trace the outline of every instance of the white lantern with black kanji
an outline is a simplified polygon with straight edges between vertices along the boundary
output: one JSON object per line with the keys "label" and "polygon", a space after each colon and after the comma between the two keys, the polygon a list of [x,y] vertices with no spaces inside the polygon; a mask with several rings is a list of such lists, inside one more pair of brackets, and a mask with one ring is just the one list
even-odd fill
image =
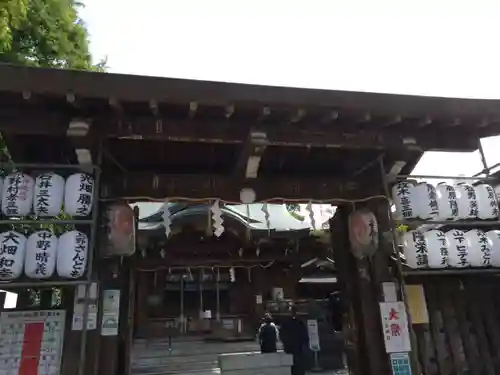
{"label": "white lantern with black kanji", "polygon": [[24,267],[26,276],[33,279],[45,279],[49,278],[54,274],[56,262],[58,239],[56,235],[47,230],[42,230],[34,233],[29,236],[27,241],[26,250],[25,267]]}
{"label": "white lantern with black kanji", "polygon": [[434,186],[425,182],[421,182],[414,186],[414,194],[416,202],[416,206],[417,216],[422,219],[431,219],[436,218],[439,212],[438,207],[436,190]]}
{"label": "white lantern with black kanji", "polygon": [[453,268],[464,268],[470,266],[469,259],[469,245],[467,240],[466,242],[465,234],[462,230],[454,229],[446,232],[446,238],[449,244],[448,265]]}
{"label": "white lantern with black kanji", "polygon": [[491,263],[493,267],[500,267],[500,230],[492,230],[487,232],[486,233],[486,237],[487,236],[492,245]]}
{"label": "white lantern with black kanji", "polygon": [[44,173],[37,176],[35,180],[33,208],[34,213],[38,216],[45,217],[53,217],[59,215],[61,210],[65,191],[64,192],[65,181],[63,177],[52,172]]}
{"label": "white lantern with black kanji", "polygon": [[485,184],[480,184],[474,187],[477,200],[478,208],[478,218],[483,220],[492,219],[497,219],[499,215],[499,207],[497,197],[494,189],[491,185]]}
{"label": "white lantern with black kanji", "polygon": [[437,230],[430,230],[423,235],[425,239],[428,251],[428,266],[431,268],[436,268],[436,269],[448,267],[449,244],[444,232]]}
{"label": "white lantern with black kanji", "polygon": [[25,236],[15,231],[8,231],[0,234],[1,247],[0,252],[0,280],[4,281],[18,279],[22,274],[24,264],[27,240]]}
{"label": "white lantern with black kanji", "polygon": [[402,181],[395,184],[392,188],[392,198],[396,208],[396,212],[395,216],[399,219],[410,219],[417,218],[416,204],[416,199],[414,193],[414,185],[410,182],[406,181]]}
{"label": "white lantern with black kanji", "polygon": [[405,256],[406,264],[411,268],[428,268],[428,250],[424,235],[421,231],[415,230],[414,231],[406,232],[403,236],[403,251]]}
{"label": "white lantern with black kanji", "polygon": [[436,218],[438,220],[458,219],[458,205],[456,193],[455,188],[452,186],[443,182],[444,183],[439,183],[436,187],[436,192],[438,208],[438,214]]}
{"label": "white lantern with black kanji", "polygon": [[31,213],[34,189],[34,179],[30,176],[21,172],[17,172],[8,175],[5,180],[2,191],[2,211],[4,215],[14,217],[21,216],[25,216]]}
{"label": "white lantern with black kanji", "polygon": [[472,185],[463,182],[456,185],[455,188],[457,198],[458,208],[458,219],[470,219],[477,218],[478,214],[478,203],[476,193],[474,188]]}
{"label": "white lantern with black kanji", "polygon": [[71,216],[80,217],[84,217],[89,215],[93,208],[94,180],[91,175],[84,173],[77,173],[70,176],[66,181],[64,200],[64,211]]}
{"label": "white lantern with black kanji", "polygon": [[84,275],[86,267],[89,242],[88,237],[85,233],[75,230],[73,231],[67,232],[60,236],[58,243],[57,258],[56,267],[57,273],[60,277],[74,279],[79,278]]}
{"label": "white lantern with black kanji", "polygon": [[472,267],[487,267],[491,266],[492,243],[486,235],[484,231],[477,229],[473,229],[466,232],[465,235],[466,242],[468,243],[469,249],[469,262]]}

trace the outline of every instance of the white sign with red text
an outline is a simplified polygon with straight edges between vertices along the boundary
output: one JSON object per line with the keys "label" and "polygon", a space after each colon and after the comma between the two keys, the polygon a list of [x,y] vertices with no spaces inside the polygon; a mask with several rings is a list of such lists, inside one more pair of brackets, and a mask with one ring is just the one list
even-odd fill
{"label": "white sign with red text", "polygon": [[408,322],[405,307],[403,302],[382,302],[380,306],[382,325],[386,349],[386,353],[411,352],[410,335],[408,329]]}

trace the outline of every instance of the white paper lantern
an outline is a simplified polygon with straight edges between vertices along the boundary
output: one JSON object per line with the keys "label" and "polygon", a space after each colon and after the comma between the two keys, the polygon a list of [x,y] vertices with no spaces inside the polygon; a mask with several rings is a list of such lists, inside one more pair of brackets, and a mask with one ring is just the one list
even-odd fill
{"label": "white paper lantern", "polygon": [[478,212],[478,204],[475,190],[473,186],[467,183],[462,183],[456,184],[455,189],[457,197],[458,209],[458,219],[470,219],[477,218]]}
{"label": "white paper lantern", "polygon": [[474,187],[477,200],[478,208],[478,218],[483,220],[492,219],[497,219],[499,215],[499,209],[497,197],[495,192],[492,186],[487,184],[480,184]]}
{"label": "white paper lantern", "polygon": [[491,266],[492,243],[483,231],[478,229],[474,229],[465,233],[465,238],[468,244],[469,248],[469,262],[472,267],[487,267]]}
{"label": "white paper lantern", "polygon": [[414,185],[410,182],[406,181],[402,181],[395,184],[392,188],[392,196],[393,202],[396,208],[395,216],[399,219],[412,219],[417,218],[416,202],[416,198],[414,194]]}
{"label": "white paper lantern", "polygon": [[57,256],[57,261],[56,266],[58,275],[64,278],[76,279],[84,275],[86,267],[89,242],[87,235],[79,231],[74,230],[74,231],[67,232],[60,236],[58,243]]}
{"label": "white paper lantern", "polygon": [[428,253],[428,266],[431,268],[445,268],[448,266],[449,244],[445,234],[441,231],[437,230],[430,230],[424,234],[425,241],[427,245]]}
{"label": "white paper lantern", "polygon": [[492,246],[491,263],[493,267],[500,267],[500,230],[493,230],[486,232],[486,235],[489,240],[490,241]]}
{"label": "white paper lantern", "polygon": [[26,247],[25,270],[26,276],[33,279],[45,279],[49,278],[54,274],[56,262],[58,240],[56,235],[46,230],[42,230],[31,234],[28,238]]}
{"label": "white paper lantern", "polygon": [[414,193],[416,201],[416,208],[418,217],[422,219],[431,219],[436,218],[439,212],[438,207],[436,190],[434,186],[425,182],[421,182],[414,186]]}
{"label": "white paper lantern", "polygon": [[403,236],[403,250],[405,257],[407,265],[411,268],[428,268],[428,251],[427,244],[425,240],[424,234],[420,231],[415,230],[415,231],[406,232]]}
{"label": "white paper lantern", "polygon": [[13,217],[20,216],[25,216],[31,213],[34,189],[34,181],[32,177],[21,172],[17,172],[8,175],[4,182],[2,192],[2,211],[4,215]]}
{"label": "white paper lantern", "polygon": [[1,247],[0,252],[0,280],[4,281],[16,279],[22,275],[25,257],[26,245],[27,240],[25,236],[14,231],[8,231],[0,234]]}
{"label": "white paper lantern", "polygon": [[366,209],[362,209],[354,211],[349,217],[348,223],[349,231],[349,237],[351,245],[351,250],[355,257],[359,259],[373,255],[378,248],[379,242],[378,227],[378,223],[374,214],[370,211]]}
{"label": "white paper lantern", "polygon": [[454,268],[463,268],[469,266],[469,248],[468,241],[466,241],[465,234],[462,230],[454,229],[447,232],[446,235],[449,244],[448,265]]}
{"label": "white paper lantern", "polygon": [[36,215],[43,217],[53,217],[59,215],[61,210],[64,197],[64,191],[65,181],[63,177],[52,172],[44,173],[37,176],[35,180],[33,210]]}
{"label": "white paper lantern", "polygon": [[454,187],[445,183],[439,183],[436,188],[436,192],[438,208],[438,214],[436,218],[438,220],[458,219],[458,204],[457,199],[456,192]]}
{"label": "white paper lantern", "polygon": [[91,175],[84,173],[76,173],[67,178],[65,189],[64,200],[64,211],[71,216],[80,217],[88,216],[91,212],[93,208],[94,180]]}

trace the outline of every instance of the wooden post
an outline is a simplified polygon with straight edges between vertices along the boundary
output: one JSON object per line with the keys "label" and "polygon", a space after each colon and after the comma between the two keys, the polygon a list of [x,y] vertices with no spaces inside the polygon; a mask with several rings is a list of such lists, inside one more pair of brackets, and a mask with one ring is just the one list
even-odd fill
{"label": "wooden post", "polygon": [[354,374],[359,375],[371,374],[376,375],[389,374],[390,370],[385,352],[378,301],[379,297],[370,274],[370,263],[366,260],[358,260],[351,254],[348,233],[348,219],[352,207],[344,205],[338,207],[334,217],[330,221],[331,243],[338,276],[338,280],[342,288],[343,294],[342,298],[345,318],[347,324],[348,358],[350,367]]}

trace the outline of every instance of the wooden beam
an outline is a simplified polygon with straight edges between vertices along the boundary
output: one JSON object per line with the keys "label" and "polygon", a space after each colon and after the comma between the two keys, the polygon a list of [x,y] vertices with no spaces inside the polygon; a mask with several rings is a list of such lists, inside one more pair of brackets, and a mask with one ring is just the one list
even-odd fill
{"label": "wooden beam", "polygon": [[244,181],[231,176],[203,174],[196,175],[178,174],[168,174],[156,175],[152,173],[134,172],[118,175],[120,174],[103,171],[103,178],[101,196],[108,199],[123,198],[131,200],[173,198],[178,197],[196,199],[218,198],[233,202],[239,202],[240,190],[244,187],[250,187],[256,192],[257,202],[272,199],[303,199],[305,203],[309,200],[346,199],[352,199],[366,197],[380,192],[373,183],[362,187],[355,181],[344,181],[330,177],[316,178],[308,176],[284,177],[267,177],[262,176],[254,180]]}
{"label": "wooden beam", "polygon": [[152,99],[164,99],[164,102],[187,102],[196,101],[201,104],[212,104],[219,103],[223,105],[252,103],[258,106],[264,104],[270,106],[291,106],[304,108],[315,107],[343,108],[356,111],[361,111],[391,115],[400,114],[405,117],[418,117],[426,115],[479,115],[500,114],[500,100],[465,99],[372,93],[255,85],[139,76],[54,69],[46,69],[7,65],[2,65],[0,69],[0,91],[20,94],[24,91],[30,91],[34,94],[41,94],[55,96],[70,92],[81,98],[108,100],[112,96],[121,101],[136,102],[147,102]]}
{"label": "wooden beam", "polygon": [[[92,118],[86,117],[92,124],[92,136],[103,136],[114,139],[132,139],[164,141],[241,144],[248,140],[248,135],[252,129],[265,132],[270,146],[366,149],[406,149],[408,138],[414,138],[418,147],[423,150],[464,151],[475,151],[478,146],[478,137],[488,135],[491,131],[490,127],[477,128],[473,130],[459,126],[455,127],[453,132],[449,132],[449,127],[439,128],[431,126],[423,128],[406,126],[384,129],[384,127],[367,127],[361,131],[349,130],[349,122],[329,127],[322,126],[321,121],[308,123],[292,124],[264,124],[257,121],[241,121],[228,119],[214,120],[204,120],[200,118],[179,120],[163,117],[147,116],[129,117],[110,114]],[[6,134],[49,135],[62,135],[66,132],[68,124],[74,117],[74,113],[41,111],[24,113],[18,109],[1,109],[0,114],[0,132]]]}

